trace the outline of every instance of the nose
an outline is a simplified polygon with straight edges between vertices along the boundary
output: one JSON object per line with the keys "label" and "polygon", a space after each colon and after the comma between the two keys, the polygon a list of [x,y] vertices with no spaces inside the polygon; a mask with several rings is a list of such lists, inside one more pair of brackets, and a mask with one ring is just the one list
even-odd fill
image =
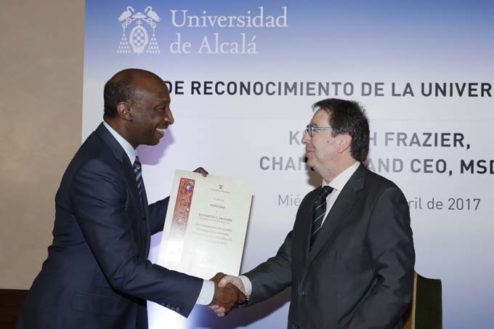
{"label": "nose", "polygon": [[167,125],[172,125],[174,122],[174,117],[173,115],[170,107],[168,107],[165,114],[165,121]]}
{"label": "nose", "polygon": [[310,142],[310,138],[311,138],[307,131],[304,131],[302,139],[302,143],[304,144],[308,144]]}

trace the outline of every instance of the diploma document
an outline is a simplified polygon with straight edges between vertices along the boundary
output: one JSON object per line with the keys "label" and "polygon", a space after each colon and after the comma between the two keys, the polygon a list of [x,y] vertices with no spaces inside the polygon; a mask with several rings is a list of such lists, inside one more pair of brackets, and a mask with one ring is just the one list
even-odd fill
{"label": "diploma document", "polygon": [[200,174],[192,172],[177,170],[174,177],[157,263],[167,268],[205,279],[209,279],[219,272],[235,275],[239,274],[252,198],[252,189],[250,184],[223,177],[209,175],[205,178]]}

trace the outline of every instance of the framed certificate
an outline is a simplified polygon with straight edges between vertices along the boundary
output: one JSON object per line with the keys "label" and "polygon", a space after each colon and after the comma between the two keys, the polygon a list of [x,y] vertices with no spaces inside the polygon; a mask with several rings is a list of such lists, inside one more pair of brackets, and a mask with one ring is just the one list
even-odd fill
{"label": "framed certificate", "polygon": [[248,183],[217,176],[210,176],[205,177],[200,174],[192,172],[177,170],[174,177],[157,263],[167,268],[205,279],[209,279],[218,272],[222,272],[235,275],[239,274],[252,199],[252,188]]}

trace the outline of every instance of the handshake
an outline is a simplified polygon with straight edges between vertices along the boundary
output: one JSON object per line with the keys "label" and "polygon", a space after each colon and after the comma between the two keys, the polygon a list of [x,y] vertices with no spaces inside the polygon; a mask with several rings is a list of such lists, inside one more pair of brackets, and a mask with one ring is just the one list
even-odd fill
{"label": "handshake", "polygon": [[215,286],[213,301],[209,304],[209,308],[215,312],[218,317],[223,317],[234,308],[246,303],[247,299],[244,285],[239,277],[232,276],[219,272],[213,278],[209,279],[214,282]]}

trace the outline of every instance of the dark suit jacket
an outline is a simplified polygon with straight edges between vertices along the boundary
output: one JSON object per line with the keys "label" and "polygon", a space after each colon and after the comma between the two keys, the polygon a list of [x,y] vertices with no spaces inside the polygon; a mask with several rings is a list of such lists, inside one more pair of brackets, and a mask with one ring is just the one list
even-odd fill
{"label": "dark suit jacket", "polygon": [[151,234],[160,230],[163,226],[168,198],[147,207],[147,200],[140,202],[135,176],[126,153],[102,123],[87,139],[73,158],[64,175],[56,197],[56,215],[53,233],[53,242],[48,251],[48,256],[30,291],[17,323],[17,328],[98,329],[117,329],[136,328],[138,308],[145,306],[145,300],[152,300],[185,316],[189,314],[200,292],[202,280],[152,264],[147,259]]}
{"label": "dark suit jacket", "polygon": [[299,328],[349,329],[380,328],[402,328],[402,317],[411,300],[415,257],[411,230],[408,204],[400,189],[392,182],[370,171],[361,165],[346,184],[332,208],[311,249],[309,248],[313,206],[319,192],[318,188],[306,195],[299,208],[294,226],[276,255],[246,274],[252,282],[253,289],[250,304],[267,298],[289,286],[292,290],[289,318],[290,327]]}

